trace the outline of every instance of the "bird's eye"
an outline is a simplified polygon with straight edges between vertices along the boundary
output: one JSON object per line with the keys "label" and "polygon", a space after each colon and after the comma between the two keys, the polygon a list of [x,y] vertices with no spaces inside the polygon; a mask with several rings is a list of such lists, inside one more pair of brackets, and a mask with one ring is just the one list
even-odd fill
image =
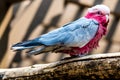
{"label": "bird's eye", "polygon": [[98,10],[97,14],[101,15],[103,14],[99,11]]}

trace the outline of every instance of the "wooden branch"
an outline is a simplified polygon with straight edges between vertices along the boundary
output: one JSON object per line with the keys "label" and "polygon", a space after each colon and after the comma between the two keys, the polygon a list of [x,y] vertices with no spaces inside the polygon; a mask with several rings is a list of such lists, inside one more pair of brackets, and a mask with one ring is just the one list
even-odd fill
{"label": "wooden branch", "polygon": [[19,68],[4,69],[0,69],[0,78],[3,79],[18,79],[22,80],[26,79],[31,80],[47,80],[51,79],[72,80],[76,79],[74,80],[94,79],[120,79],[120,53],[109,53],[104,54],[100,54],[90,55],[79,58],[75,58],[64,60],[59,61],[47,64],[37,64],[32,66]]}

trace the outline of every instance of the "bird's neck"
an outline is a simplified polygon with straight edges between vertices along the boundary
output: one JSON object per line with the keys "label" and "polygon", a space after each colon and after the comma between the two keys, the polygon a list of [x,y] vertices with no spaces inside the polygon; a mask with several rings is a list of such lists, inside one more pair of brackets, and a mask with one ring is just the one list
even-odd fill
{"label": "bird's neck", "polygon": [[96,16],[96,15],[92,13],[88,13],[85,17],[88,19],[93,19],[99,22],[99,24],[100,24],[105,27],[107,27],[109,21],[109,19],[107,23],[106,21],[106,17],[104,16]]}

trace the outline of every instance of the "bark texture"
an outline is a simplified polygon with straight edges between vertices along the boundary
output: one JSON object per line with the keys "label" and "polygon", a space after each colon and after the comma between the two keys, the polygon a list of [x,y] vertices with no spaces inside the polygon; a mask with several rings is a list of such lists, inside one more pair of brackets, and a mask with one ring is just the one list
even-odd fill
{"label": "bark texture", "polygon": [[108,53],[106,54],[99,54],[84,56],[84,57],[68,59],[55,62],[47,64],[38,64],[27,67],[18,68],[6,69],[0,69],[0,77],[1,79],[10,80],[42,80],[74,80],[83,80],[100,79],[120,79],[120,53]]}

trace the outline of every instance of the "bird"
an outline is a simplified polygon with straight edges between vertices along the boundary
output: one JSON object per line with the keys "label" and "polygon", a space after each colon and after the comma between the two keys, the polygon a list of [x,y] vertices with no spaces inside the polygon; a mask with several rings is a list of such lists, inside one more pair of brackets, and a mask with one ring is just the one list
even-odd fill
{"label": "bird", "polygon": [[43,34],[38,37],[31,40],[29,40],[17,43],[12,45],[11,49],[15,51],[20,51],[25,50],[27,49],[26,53],[29,55],[37,55],[42,53],[46,53],[50,52],[67,54],[71,56],[72,57],[78,57],[83,56],[87,54],[89,54],[89,52],[95,48],[99,47],[99,42],[103,35],[106,35],[107,29],[107,28],[109,21],[110,10],[108,6],[102,4],[98,4],[90,8],[89,7],[85,15],[85,16],[82,17],[72,22],[70,22],[57,29],[51,31],[47,33]]}

